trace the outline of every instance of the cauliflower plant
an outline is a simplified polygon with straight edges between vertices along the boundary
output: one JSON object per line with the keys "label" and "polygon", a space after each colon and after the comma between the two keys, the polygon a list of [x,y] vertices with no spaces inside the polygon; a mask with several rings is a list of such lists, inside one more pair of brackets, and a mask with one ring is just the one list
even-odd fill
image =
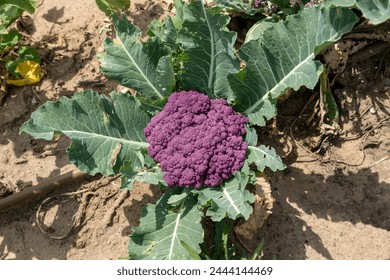
{"label": "cauliflower plant", "polygon": [[199,188],[203,186],[217,186],[230,177],[243,166],[246,156],[247,145],[243,138],[245,131],[245,124],[249,121],[246,117],[238,114],[222,99],[211,99],[206,95],[193,90],[176,92],[171,95],[163,110],[154,117],[145,129],[144,133],[150,145],[147,149],[152,158],[161,164],[161,168],[164,172],[164,179],[169,186],[182,186]]}

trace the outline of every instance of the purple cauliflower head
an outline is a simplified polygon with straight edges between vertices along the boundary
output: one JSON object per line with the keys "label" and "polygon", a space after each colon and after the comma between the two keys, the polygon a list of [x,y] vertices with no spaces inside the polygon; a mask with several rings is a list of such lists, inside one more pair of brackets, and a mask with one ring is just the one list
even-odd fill
{"label": "purple cauliflower head", "polygon": [[245,132],[245,124],[249,121],[246,117],[238,114],[222,99],[211,99],[206,95],[193,90],[189,91],[173,92],[163,110],[151,119],[151,121],[145,129],[144,133],[149,144],[147,151],[152,158],[161,164],[161,168],[164,173],[164,179],[169,186],[179,186],[199,188],[203,186],[217,186],[230,177],[243,166],[246,155],[247,145],[243,139]]}

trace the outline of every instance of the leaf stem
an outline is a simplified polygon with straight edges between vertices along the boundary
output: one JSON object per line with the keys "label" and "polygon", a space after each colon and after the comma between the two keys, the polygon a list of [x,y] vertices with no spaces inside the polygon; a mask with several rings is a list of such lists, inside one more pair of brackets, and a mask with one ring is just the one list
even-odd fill
{"label": "leaf stem", "polygon": [[208,88],[211,90],[213,87],[213,78],[215,59],[214,39],[214,35],[210,27],[210,23],[208,19],[206,11],[204,7],[204,3],[203,0],[201,1],[202,5],[202,10],[208,27],[210,36],[210,42],[211,52],[210,59],[211,57],[210,65],[208,83]]}
{"label": "leaf stem", "polygon": [[99,134],[81,131],[69,131],[63,130],[62,133],[66,135],[70,138],[72,139],[74,137],[70,137],[73,135],[84,136],[84,138],[95,138],[93,137],[100,138],[105,138],[105,139],[118,141],[123,144],[128,144],[140,147],[147,148],[149,145],[149,143],[145,142],[136,141],[113,137]]}

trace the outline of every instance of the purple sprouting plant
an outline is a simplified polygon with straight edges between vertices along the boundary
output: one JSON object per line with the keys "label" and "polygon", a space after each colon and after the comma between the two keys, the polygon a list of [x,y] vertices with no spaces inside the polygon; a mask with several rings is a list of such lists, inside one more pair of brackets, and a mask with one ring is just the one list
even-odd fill
{"label": "purple sprouting plant", "polygon": [[199,188],[203,186],[217,186],[230,177],[243,166],[246,155],[247,145],[242,136],[246,133],[245,124],[249,121],[246,117],[238,114],[230,107],[224,99],[211,99],[206,95],[193,90],[176,92],[171,95],[163,110],[154,117],[145,129],[144,133],[150,145],[147,150],[151,157],[161,164],[161,168],[164,173],[164,179],[169,186],[179,186]]}

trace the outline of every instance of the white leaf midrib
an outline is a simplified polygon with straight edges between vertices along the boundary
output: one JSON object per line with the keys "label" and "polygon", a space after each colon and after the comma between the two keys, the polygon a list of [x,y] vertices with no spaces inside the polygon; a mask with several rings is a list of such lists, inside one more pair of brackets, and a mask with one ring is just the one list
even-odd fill
{"label": "white leaf midrib", "polygon": [[210,60],[210,65],[208,83],[208,88],[211,89],[212,89],[213,83],[214,77],[213,79],[215,59],[214,56],[215,56],[214,35],[211,28],[209,20],[207,16],[206,9],[205,11],[203,0],[202,1],[202,9],[206,22],[209,31],[210,37],[210,45],[211,49]]}
{"label": "white leaf midrib", "polygon": [[313,53],[304,60],[298,64],[286,75],[271,89],[254,103],[252,106],[245,110],[245,114],[249,114],[256,110],[259,105],[265,102],[265,100],[269,98],[268,94],[270,93],[273,94],[276,89],[282,84],[283,84],[285,80],[286,80],[297,73],[299,73],[300,72],[296,70],[300,68],[300,67],[308,62],[308,61],[313,59],[314,57],[314,53]]}
{"label": "white leaf midrib", "polygon": [[135,61],[132,56],[128,51],[125,46],[124,43],[120,37],[118,35],[118,39],[121,45],[121,46],[133,64],[144,79],[147,83],[152,89],[160,99],[163,99],[164,97],[148,78],[142,70]]}
{"label": "white leaf midrib", "polygon": [[240,214],[241,213],[239,209],[234,202],[230,195],[227,191],[225,187],[223,190],[223,192],[230,204],[234,209],[237,213],[238,214]]}
{"label": "white leaf midrib", "polygon": [[[269,98],[269,94],[275,95],[273,96],[275,97],[279,97],[281,91],[275,94],[275,90],[282,84],[286,86],[282,89],[284,90],[291,86],[289,86],[283,83],[293,75],[300,72],[300,71],[297,70],[303,65],[307,63],[314,63],[315,53],[314,54],[314,49],[313,47],[313,51],[311,51],[310,55],[303,60],[298,64],[286,75],[271,89],[269,90],[250,107],[244,111],[247,115],[258,109],[259,105],[265,102],[265,100]],[[317,39],[316,37],[314,47],[318,46],[324,43],[325,42],[333,42],[337,40],[340,36],[340,30],[339,30],[332,35],[327,39],[322,38],[322,40]],[[309,35],[306,36],[307,41],[309,41]],[[307,73],[301,72],[305,75]],[[316,35],[318,34],[317,32]]]}
{"label": "white leaf midrib", "polygon": [[177,235],[177,233],[180,221],[181,216],[181,212],[185,199],[181,204],[179,210],[178,209],[178,214],[175,221],[175,225],[174,230],[172,234],[171,242],[168,256],[168,260],[172,260],[173,253],[174,249],[174,246]]}
{"label": "white leaf midrib", "polygon": [[248,146],[249,151],[250,150],[254,150],[254,152],[259,152],[265,155],[269,158],[271,158],[276,161],[277,159],[278,158],[274,156],[269,153],[267,153],[267,152],[263,150],[258,147],[252,146]]}
{"label": "white leaf midrib", "polygon": [[96,133],[88,132],[73,130],[62,130],[61,132],[67,136],[74,135],[85,136],[81,138],[91,138],[95,139],[98,138],[102,138],[106,140],[109,140],[122,143],[123,144],[129,144],[130,146],[145,147],[145,148],[149,146],[149,143],[145,142],[130,140],[122,138],[118,138],[110,136],[100,134]]}

